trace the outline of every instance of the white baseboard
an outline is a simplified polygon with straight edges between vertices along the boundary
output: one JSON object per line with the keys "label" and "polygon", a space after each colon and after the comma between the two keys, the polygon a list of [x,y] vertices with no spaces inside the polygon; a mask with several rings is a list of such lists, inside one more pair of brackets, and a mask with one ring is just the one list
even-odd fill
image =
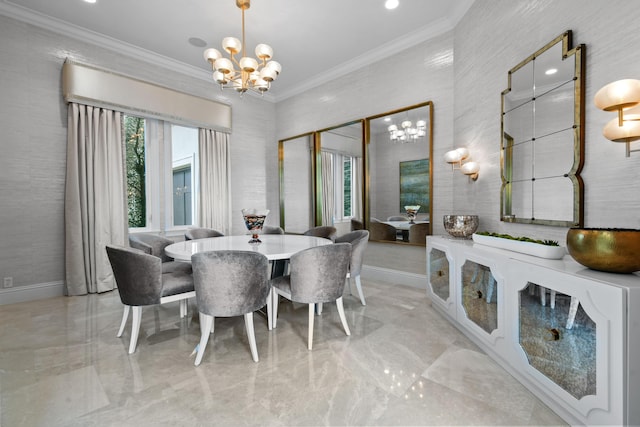
{"label": "white baseboard", "polygon": [[0,289],[0,305],[4,305],[30,301],[61,296],[65,295],[64,281],[55,281],[57,282],[52,282],[28,285],[12,288]]}
{"label": "white baseboard", "polygon": [[426,290],[427,284],[427,279],[426,275],[419,274],[402,271],[367,265],[363,265],[361,274],[364,279],[378,280],[386,282],[394,283],[413,287]]}

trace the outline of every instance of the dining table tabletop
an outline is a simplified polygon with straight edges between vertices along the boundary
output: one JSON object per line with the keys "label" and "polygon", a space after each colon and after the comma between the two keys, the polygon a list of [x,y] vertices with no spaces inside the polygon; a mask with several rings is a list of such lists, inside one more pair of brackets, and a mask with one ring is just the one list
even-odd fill
{"label": "dining table tabletop", "polygon": [[288,259],[294,254],[305,249],[334,243],[331,240],[313,236],[278,234],[258,235],[262,243],[254,244],[248,243],[252,235],[238,235],[189,240],[168,245],[165,249],[166,255],[171,257],[178,261],[186,261],[191,262],[191,255],[201,252],[224,250],[242,250],[259,252],[266,256],[269,261]]}

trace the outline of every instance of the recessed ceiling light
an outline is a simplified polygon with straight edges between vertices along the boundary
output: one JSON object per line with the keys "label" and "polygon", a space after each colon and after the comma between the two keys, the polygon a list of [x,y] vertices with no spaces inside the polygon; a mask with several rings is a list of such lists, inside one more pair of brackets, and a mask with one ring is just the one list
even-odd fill
{"label": "recessed ceiling light", "polygon": [[386,117],[383,119],[386,123],[387,122],[391,121],[391,118],[390,117]]}
{"label": "recessed ceiling light", "polygon": [[546,76],[547,75],[551,75],[557,73],[558,70],[556,68],[552,68],[545,71]]}
{"label": "recessed ceiling light", "polygon": [[399,0],[386,0],[385,5],[386,8],[390,10],[397,8],[399,4]]}
{"label": "recessed ceiling light", "polygon": [[85,2],[93,4],[96,3],[97,0],[84,0]]}

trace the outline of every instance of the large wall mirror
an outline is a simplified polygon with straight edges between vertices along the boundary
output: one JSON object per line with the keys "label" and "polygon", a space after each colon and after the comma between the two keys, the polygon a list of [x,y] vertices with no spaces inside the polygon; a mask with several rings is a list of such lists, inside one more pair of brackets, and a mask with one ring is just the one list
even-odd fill
{"label": "large wall mirror", "polygon": [[432,194],[432,136],[433,106],[431,101],[366,118],[365,122],[367,145],[367,167],[368,177],[366,189],[368,203],[365,223],[370,232],[370,240],[374,241],[426,245],[426,235],[431,234]]}
{"label": "large wall mirror", "polygon": [[533,54],[508,72],[508,88],[502,92],[502,131],[501,154],[502,185],[501,194],[501,221],[539,224],[570,227],[583,225],[583,184],[580,174],[583,165],[584,137],[584,44],[572,48],[572,32],[567,31]]}
{"label": "large wall mirror", "polygon": [[314,214],[315,206],[314,172],[315,168],[314,156],[315,148],[315,134],[311,132],[306,134],[279,141],[279,167],[280,189],[280,215],[281,225],[287,232],[299,234],[304,232],[314,226],[315,222]]}

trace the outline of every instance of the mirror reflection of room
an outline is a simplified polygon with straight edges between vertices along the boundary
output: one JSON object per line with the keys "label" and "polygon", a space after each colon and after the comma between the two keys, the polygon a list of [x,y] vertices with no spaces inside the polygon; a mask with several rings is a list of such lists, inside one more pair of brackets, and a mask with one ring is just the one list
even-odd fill
{"label": "mirror reflection of room", "polygon": [[368,226],[371,234],[371,241],[389,241],[425,245],[426,235],[430,234],[430,214],[431,210],[430,183],[430,162],[431,126],[430,120],[431,104],[427,103],[419,106],[378,116],[369,120],[370,132],[370,141],[368,145],[370,187],[369,188],[370,214]]}

